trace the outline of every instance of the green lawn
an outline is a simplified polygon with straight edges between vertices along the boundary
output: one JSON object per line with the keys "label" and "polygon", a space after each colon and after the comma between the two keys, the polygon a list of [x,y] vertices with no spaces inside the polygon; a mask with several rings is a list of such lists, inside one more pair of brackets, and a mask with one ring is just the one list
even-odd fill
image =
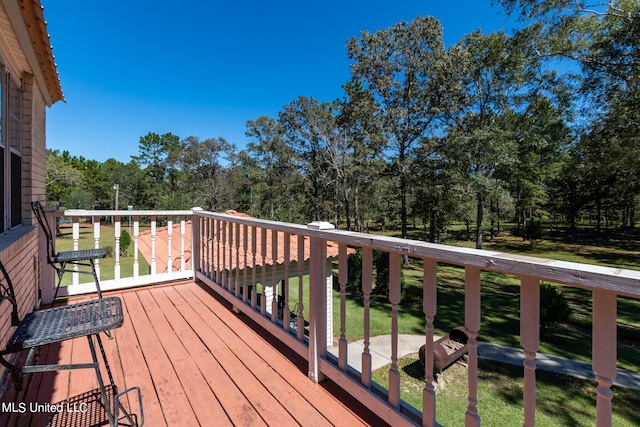
{"label": "green lawn", "polygon": [[[596,407],[596,396],[593,382],[537,370],[536,375],[536,426],[585,426],[594,424]],[[522,367],[506,365],[480,359],[479,366],[478,399],[478,410],[483,425],[494,426],[519,426],[523,425]],[[454,364],[441,375],[436,390],[436,407],[437,421],[445,426],[464,426],[464,417],[468,402],[467,398],[468,392],[467,369],[460,364]],[[401,398],[418,409],[422,410],[422,391],[424,387],[423,370],[419,360],[405,357],[398,362],[401,373]],[[640,392],[613,386],[613,426],[640,426]],[[388,384],[388,365],[372,373],[374,381],[385,386]]]}

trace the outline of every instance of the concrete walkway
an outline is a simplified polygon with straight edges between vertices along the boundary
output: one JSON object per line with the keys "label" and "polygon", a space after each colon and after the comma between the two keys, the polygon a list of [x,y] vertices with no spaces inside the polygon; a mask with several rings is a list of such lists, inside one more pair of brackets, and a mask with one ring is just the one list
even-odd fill
{"label": "concrete walkway", "polygon": [[[537,369],[594,381],[595,376],[590,363],[538,353],[535,360]],[[523,366],[524,354],[522,350],[479,341],[478,352],[480,358],[519,366]],[[369,346],[372,362],[372,369],[375,370],[391,363],[391,339],[390,335],[371,337]],[[414,355],[417,359],[419,349],[425,342],[425,337],[421,335],[398,335],[398,358]],[[622,369],[618,369],[614,384],[623,387],[640,391],[640,373]],[[348,365],[361,372],[361,360],[364,347],[364,340],[359,340],[348,344],[347,352],[348,356]],[[338,357],[338,349],[337,344],[327,350]]]}

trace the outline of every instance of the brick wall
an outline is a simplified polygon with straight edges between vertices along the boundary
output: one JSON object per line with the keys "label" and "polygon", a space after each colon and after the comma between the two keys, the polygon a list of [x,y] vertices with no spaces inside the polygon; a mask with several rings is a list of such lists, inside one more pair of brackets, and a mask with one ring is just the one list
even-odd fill
{"label": "brick wall", "polygon": [[[39,288],[41,276],[41,263],[39,243],[39,231],[29,203],[35,200],[45,201],[46,127],[46,110],[44,98],[40,92],[34,85],[34,79],[29,73],[23,73],[23,128],[22,186],[23,192],[22,225],[0,236],[0,259],[5,266],[13,284],[19,309],[20,319],[36,308],[39,300]],[[0,303],[0,345],[4,345],[14,330],[10,323],[11,305],[7,300]],[[13,387],[7,387],[6,377],[4,368],[0,368],[0,396],[13,392]]]}

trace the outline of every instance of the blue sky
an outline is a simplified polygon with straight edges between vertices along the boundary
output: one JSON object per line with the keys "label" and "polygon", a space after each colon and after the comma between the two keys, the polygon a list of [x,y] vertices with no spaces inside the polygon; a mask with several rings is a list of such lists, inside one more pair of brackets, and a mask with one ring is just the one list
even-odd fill
{"label": "blue sky", "polygon": [[443,23],[446,44],[453,44],[465,34],[480,28],[486,32],[502,29],[509,31],[516,25],[486,0],[389,0],[261,1],[236,1],[192,0],[181,2],[158,0],[111,1],[41,0],[66,101],[55,104],[47,114],[47,147],[102,162],[110,158],[125,162],[138,153],[138,140],[149,132],[162,133],[170,132],[182,138],[195,135],[201,139],[222,137],[242,148],[247,143],[245,123],[264,115],[276,118],[282,106],[302,95],[330,102],[342,96],[342,86],[350,77],[345,41],[365,31],[374,32],[420,15],[433,15]]}

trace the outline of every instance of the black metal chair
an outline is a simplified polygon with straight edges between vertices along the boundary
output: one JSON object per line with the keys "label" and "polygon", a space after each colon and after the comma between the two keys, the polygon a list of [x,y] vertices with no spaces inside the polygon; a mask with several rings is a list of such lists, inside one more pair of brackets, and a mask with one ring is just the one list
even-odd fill
{"label": "black metal chair", "polygon": [[[58,281],[53,299],[55,301],[65,272],[76,272],[84,274],[92,274],[99,299],[102,297],[99,281],[95,266],[95,261],[106,257],[107,253],[105,248],[72,251],[56,252],[54,244],[52,231],[47,221],[44,209],[40,202],[36,201],[31,203],[32,209],[44,233],[47,240],[47,262],[57,271]],[[72,268],[68,268],[69,264],[73,265],[90,267],[90,271]]]}
{"label": "black metal chair", "polygon": [[[108,297],[47,309],[34,311],[28,314],[20,321],[14,289],[4,265],[0,261],[0,303],[7,299],[12,305],[11,324],[17,327],[4,349],[0,351],[0,364],[7,368],[12,377],[16,390],[21,390],[24,374],[29,373],[76,369],[94,369],[99,386],[102,401],[110,426],[117,426],[120,411],[132,426],[141,426],[144,422],[140,387],[132,387],[118,394],[100,336],[100,332],[104,332],[121,327],[124,320],[121,300],[117,297]],[[33,364],[37,351],[45,345],[58,343],[83,336],[87,337],[92,358],[92,362],[84,363],[44,365]],[[140,424],[137,423],[137,417],[129,413],[121,404],[120,397],[132,391],[137,391],[140,408]],[[97,342],[108,376],[110,388],[113,392],[113,403],[110,403],[102,376],[94,341]],[[18,354],[28,350],[24,363],[18,363]],[[8,355],[15,355],[8,361],[4,358]]]}

